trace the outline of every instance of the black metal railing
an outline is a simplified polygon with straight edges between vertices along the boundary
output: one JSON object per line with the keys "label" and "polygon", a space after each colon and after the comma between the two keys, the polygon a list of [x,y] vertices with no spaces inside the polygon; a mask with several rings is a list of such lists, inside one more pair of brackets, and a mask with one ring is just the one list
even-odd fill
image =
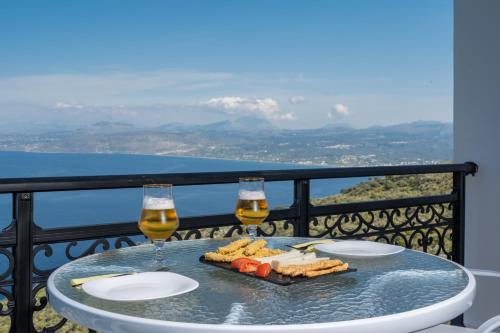
{"label": "black metal railing", "polygon": [[[237,183],[240,176],[262,176],[267,181],[294,181],[294,202],[289,208],[272,210],[266,226],[259,229],[259,234],[264,236],[285,235],[340,238],[365,238],[391,243],[395,243],[444,256],[462,264],[464,259],[464,236],[465,176],[477,172],[477,165],[469,162],[462,164],[443,164],[437,165],[283,170],[243,172],[225,172],[76,177],[12,179],[0,179],[0,194],[12,193],[12,223],[0,233],[0,254],[8,264],[0,275],[0,293],[4,298],[0,312],[0,317],[11,322],[5,332],[55,332],[66,323],[65,318],[41,327],[35,327],[32,319],[35,313],[42,311],[48,304],[46,296],[35,297],[45,286],[47,278],[56,267],[41,269],[34,260],[39,252],[48,257],[52,257],[54,244],[64,244],[66,260],[73,260],[96,252],[98,248],[104,250],[136,245],[131,236],[140,234],[135,221],[131,222],[43,229],[36,225],[33,216],[35,193],[40,192],[135,188],[152,183],[170,183],[177,186]],[[358,177],[375,177],[400,175],[431,174],[448,173],[453,175],[451,192],[440,195],[363,202],[332,204],[317,206],[310,204],[310,180]],[[242,234],[243,230],[233,214],[199,216],[182,218],[180,230],[172,237],[179,240],[194,238],[222,236],[227,237]],[[78,254],[72,253],[82,241],[92,240],[85,250]]]}

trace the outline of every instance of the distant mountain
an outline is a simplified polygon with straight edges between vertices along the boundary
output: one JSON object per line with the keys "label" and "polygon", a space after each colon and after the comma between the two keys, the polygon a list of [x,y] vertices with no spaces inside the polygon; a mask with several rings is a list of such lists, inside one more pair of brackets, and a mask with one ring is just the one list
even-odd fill
{"label": "distant mountain", "polygon": [[434,121],[416,121],[409,123],[403,123],[394,125],[384,126],[374,126],[366,128],[367,131],[373,130],[374,131],[394,132],[407,133],[413,133],[411,134],[420,133],[440,131],[452,131],[453,127],[451,123],[445,123]]}
{"label": "distant mountain", "polygon": [[199,129],[207,131],[249,131],[270,130],[274,129],[273,125],[268,121],[264,119],[260,118],[252,117],[242,117],[232,120],[227,120],[223,121],[200,126]]}
{"label": "distant mountain", "polygon": [[133,124],[121,122],[101,121],[102,122],[97,122],[89,126],[84,127],[77,130],[77,131],[92,132],[103,132],[107,133],[112,132],[124,132],[137,130],[136,129]]}
{"label": "distant mountain", "polygon": [[320,127],[323,129],[334,129],[349,130],[353,130],[354,128],[350,125],[346,123],[330,123]]}
{"label": "distant mountain", "polygon": [[164,131],[212,131],[249,131],[270,130],[274,129],[273,125],[267,120],[261,118],[246,116],[248,117],[241,117],[234,119],[217,122],[201,125],[191,125],[183,123],[170,123],[159,126],[154,129]]}
{"label": "distant mountain", "polygon": [[189,131],[194,129],[198,126],[182,123],[177,122],[174,122],[170,123],[164,124],[154,128],[154,130],[163,131]]}

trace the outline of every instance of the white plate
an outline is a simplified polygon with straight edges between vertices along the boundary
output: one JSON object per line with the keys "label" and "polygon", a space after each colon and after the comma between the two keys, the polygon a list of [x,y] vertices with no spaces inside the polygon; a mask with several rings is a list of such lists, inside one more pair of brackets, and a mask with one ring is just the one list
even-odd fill
{"label": "white plate", "polygon": [[394,245],[368,241],[340,241],[332,243],[315,245],[315,248],[320,251],[345,257],[358,258],[366,258],[386,256],[398,253],[406,249],[403,247]]}
{"label": "white plate", "polygon": [[101,279],[88,282],[82,285],[83,290],[90,295],[102,299],[118,301],[130,301],[147,300],[167,297],[186,293],[195,289],[199,286],[198,282],[190,278],[175,273],[167,272],[147,272],[130,275]]}

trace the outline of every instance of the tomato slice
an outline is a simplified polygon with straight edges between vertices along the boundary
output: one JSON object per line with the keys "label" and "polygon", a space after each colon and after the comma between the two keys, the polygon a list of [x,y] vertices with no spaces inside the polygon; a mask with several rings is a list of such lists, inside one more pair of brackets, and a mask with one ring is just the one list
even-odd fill
{"label": "tomato slice", "polygon": [[268,263],[263,263],[265,264],[261,264],[256,268],[255,275],[261,277],[266,277],[270,274],[272,269],[270,264]]}
{"label": "tomato slice", "polygon": [[259,265],[261,263],[257,261],[252,259],[244,258],[238,258],[240,259],[235,259],[235,260],[231,262],[231,268],[239,270],[242,265],[246,263],[251,263],[255,265]]}
{"label": "tomato slice", "polygon": [[260,264],[261,263],[248,262],[246,262],[242,264],[239,269],[239,272],[244,273],[255,272]]}

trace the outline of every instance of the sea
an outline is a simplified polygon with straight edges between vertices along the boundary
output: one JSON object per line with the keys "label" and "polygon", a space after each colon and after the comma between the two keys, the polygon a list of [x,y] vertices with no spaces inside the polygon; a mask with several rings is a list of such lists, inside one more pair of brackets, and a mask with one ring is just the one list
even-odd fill
{"label": "sea", "polygon": [[[43,153],[19,152],[0,152],[0,178],[15,178],[104,175],[205,172],[218,171],[249,171],[253,170],[304,169],[304,165],[185,157],[119,154]],[[142,189],[117,189],[115,190],[95,190],[43,193],[36,193],[34,215],[35,223],[44,228],[97,224],[137,220],[142,202]],[[238,187],[236,183],[222,185],[180,186],[174,187],[174,198],[179,217],[212,214],[231,213],[234,209]],[[291,206],[293,198],[293,181],[269,182],[265,184],[266,193],[271,208]],[[342,189],[354,186],[366,178],[352,178],[348,179],[322,180],[311,181],[311,197],[316,198],[337,194]],[[11,195],[2,194],[0,198],[0,219],[2,227],[9,223],[12,217],[11,204]]]}
{"label": "sea", "polygon": [[[104,175],[207,172],[216,171],[246,171],[257,170],[298,169],[309,168],[302,165],[188,157],[180,157],[128,154],[43,153],[23,152],[0,152],[0,178],[15,178]],[[115,189],[111,190],[92,190],[34,193],[34,222],[42,228],[66,227],[136,221],[139,215],[142,203],[142,189]],[[238,184],[222,184],[224,185],[174,186],[174,200],[182,225],[182,217],[214,214],[233,213],[238,189]],[[266,194],[271,208],[289,207],[293,200],[293,181],[267,182],[265,186]],[[343,189],[354,186],[367,178],[348,178],[350,179],[317,180],[311,181],[311,198],[317,198],[337,194]],[[5,228],[12,222],[12,196],[8,194],[0,194],[0,229]],[[54,256],[47,258],[40,254],[36,261],[42,266],[48,267],[65,263],[63,244],[55,246]],[[0,271],[4,265],[2,257],[0,261]],[[84,249],[86,244],[84,242],[79,248]]]}

